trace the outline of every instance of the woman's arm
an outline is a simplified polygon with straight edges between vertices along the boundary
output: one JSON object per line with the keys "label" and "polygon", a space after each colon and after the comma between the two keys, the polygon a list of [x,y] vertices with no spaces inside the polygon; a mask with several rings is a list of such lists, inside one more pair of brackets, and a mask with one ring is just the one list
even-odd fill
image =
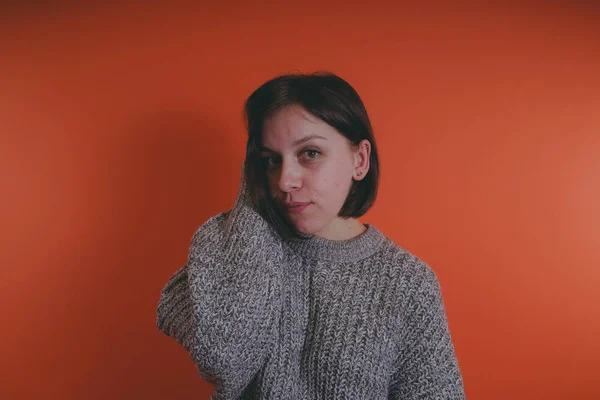
{"label": "woman's arm", "polygon": [[418,259],[410,280],[407,301],[403,307],[404,314],[402,319],[403,333],[400,339],[400,351],[396,364],[396,372],[392,379],[390,388],[389,399],[400,400],[444,400],[465,399],[463,382],[451,338],[439,283],[434,271],[427,265]]}
{"label": "woman's arm", "polygon": [[281,309],[281,281],[282,245],[279,237],[259,214],[251,207],[242,183],[236,204],[230,211],[212,217],[196,231],[191,241],[187,264],[174,274],[162,291],[157,312],[157,324],[159,329],[179,342],[191,355],[201,376],[215,387],[212,399],[238,398],[263,364],[276,339]]}

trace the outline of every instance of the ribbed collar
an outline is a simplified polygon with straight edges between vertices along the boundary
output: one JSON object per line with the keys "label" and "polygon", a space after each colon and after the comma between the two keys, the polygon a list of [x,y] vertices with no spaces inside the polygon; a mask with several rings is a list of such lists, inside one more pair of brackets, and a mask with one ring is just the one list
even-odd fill
{"label": "ribbed collar", "polygon": [[314,235],[306,234],[301,234],[304,239],[294,238],[286,240],[286,244],[293,250],[304,257],[318,260],[338,262],[355,262],[372,255],[377,251],[385,238],[381,231],[371,224],[365,223],[367,229],[360,235],[354,238],[340,241],[325,239]]}

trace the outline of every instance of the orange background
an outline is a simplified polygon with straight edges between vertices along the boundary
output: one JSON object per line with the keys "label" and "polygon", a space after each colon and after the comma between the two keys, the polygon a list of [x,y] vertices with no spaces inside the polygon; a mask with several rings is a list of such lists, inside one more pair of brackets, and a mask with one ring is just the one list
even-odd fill
{"label": "orange background", "polygon": [[382,162],[381,191],[375,207],[363,219],[433,266],[441,282],[451,330],[469,399],[600,399],[600,271],[600,12],[583,2],[481,7],[433,4],[414,6],[321,4],[220,6],[184,5],[166,1],[143,5],[124,5],[3,8],[0,14],[0,145],[2,306],[0,397],[4,399],[174,399],[207,398],[212,388],[200,379],[184,349],[155,329],[156,307],[160,290],[174,271],[185,263],[191,234],[209,217],[230,207],[236,192],[245,140],[241,115],[242,103],[254,88],[274,75],[292,71],[331,70],[348,80],[362,96],[373,122]]}

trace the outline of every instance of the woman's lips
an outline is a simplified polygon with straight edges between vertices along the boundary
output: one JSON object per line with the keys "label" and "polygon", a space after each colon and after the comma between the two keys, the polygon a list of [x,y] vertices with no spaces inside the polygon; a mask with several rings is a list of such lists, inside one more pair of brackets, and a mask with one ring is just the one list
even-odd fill
{"label": "woman's lips", "polygon": [[287,212],[293,214],[297,214],[302,212],[312,203],[297,203],[289,205],[284,205]]}

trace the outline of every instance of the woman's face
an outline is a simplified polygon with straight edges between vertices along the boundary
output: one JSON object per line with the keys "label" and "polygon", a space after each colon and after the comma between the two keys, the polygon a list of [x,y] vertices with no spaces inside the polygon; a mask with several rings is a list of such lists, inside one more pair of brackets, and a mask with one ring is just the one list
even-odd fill
{"label": "woman's face", "polygon": [[353,181],[363,179],[369,169],[370,142],[363,140],[356,149],[351,146],[351,142],[331,126],[309,113],[302,107],[293,105],[285,107],[265,121],[261,154],[266,170],[269,191],[278,208],[293,225],[301,232],[331,239],[344,238],[344,233],[356,229],[357,221],[353,219],[342,219],[337,216],[346,199]]}

